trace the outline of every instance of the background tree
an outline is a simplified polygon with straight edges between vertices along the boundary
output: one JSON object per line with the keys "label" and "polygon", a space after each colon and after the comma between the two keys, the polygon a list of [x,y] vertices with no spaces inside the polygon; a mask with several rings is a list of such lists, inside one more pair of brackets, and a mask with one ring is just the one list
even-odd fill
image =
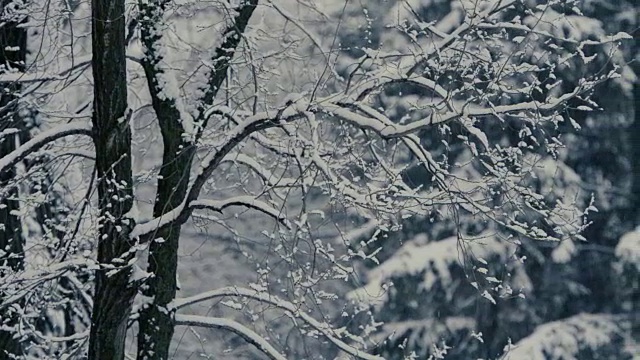
{"label": "background tree", "polygon": [[[506,343],[528,336],[524,349],[507,356],[526,358],[535,343],[541,350],[533,358],[580,358],[598,356],[624,358],[623,338],[633,339],[634,335],[626,331],[638,316],[628,307],[621,312],[622,302],[611,301],[613,294],[624,292],[623,298],[637,297],[638,291],[634,281],[633,249],[638,246],[632,233],[615,248],[621,235],[635,226],[633,192],[634,177],[631,171],[635,149],[633,89],[637,81],[631,66],[625,66],[625,60],[634,58],[633,41],[626,41],[621,52],[611,53],[608,47],[584,49],[584,57],[568,60],[556,77],[542,70],[537,77],[548,90],[553,82],[566,90],[576,85],[581,73],[607,68],[608,63],[588,58],[599,52],[611,54],[610,59],[623,65],[622,77],[597,88],[590,98],[603,106],[594,112],[580,111],[587,108],[576,104],[567,109],[576,129],[565,122],[563,139],[568,147],[552,159],[538,158],[534,167],[537,176],[529,185],[550,198],[572,199],[582,206],[595,205],[599,211],[589,214],[590,225],[583,233],[588,242],[534,243],[519,237],[520,246],[511,248],[489,246],[479,249],[469,245],[470,253],[507,258],[517,255],[505,268],[504,262],[494,262],[498,267],[487,266],[460,252],[451,234],[456,232],[461,236],[477,235],[479,225],[477,221],[456,213],[443,216],[452,218],[448,224],[440,218],[434,224],[433,217],[405,223],[402,231],[392,235],[391,243],[406,242],[397,252],[369,273],[369,283],[355,293],[358,297],[381,293],[380,284],[390,280],[395,284],[382,299],[377,299],[377,310],[389,322],[380,334],[380,340],[393,333],[393,340],[381,345],[379,352],[398,357],[413,351],[419,354],[431,353],[433,344],[445,339],[451,347],[447,358],[497,357]],[[581,3],[559,2],[551,6],[536,3],[522,23],[536,22],[536,30],[525,35],[533,49],[529,61],[536,63],[546,59],[544,48],[561,46],[576,51],[569,43],[556,41],[567,34],[586,40],[596,38],[609,31],[637,31],[637,9],[629,3],[621,2],[614,5],[597,1]],[[430,24],[434,13],[440,18],[457,18],[462,3],[418,1],[376,6],[372,5],[361,17],[372,17],[371,24],[396,24],[406,39],[411,39],[415,24]],[[504,280],[499,275],[511,274],[526,298],[515,301],[509,296],[494,305],[479,296],[468,284],[467,278],[478,278],[477,271],[490,273],[488,288],[503,288]],[[518,135],[524,130],[535,133],[512,123],[492,131],[487,123],[480,126],[492,141],[521,141]],[[575,352],[551,354],[548,349],[563,346],[542,334],[552,329],[565,333]],[[564,331],[577,323],[609,340],[591,348],[583,332],[573,333]],[[381,96],[381,101],[402,117],[407,106],[388,96]],[[441,151],[454,160],[465,154],[450,146]],[[607,313],[596,320],[580,317],[580,312]],[[374,27],[363,32],[383,37],[390,34]],[[513,234],[484,234],[486,243],[492,244],[491,237],[512,237]],[[415,171],[407,174],[419,185],[423,174]],[[514,36],[521,36],[522,27],[505,27]],[[560,321],[548,326],[541,324],[567,318],[567,324]],[[438,144],[427,133],[423,141]],[[623,277],[621,262],[629,268]],[[406,46],[401,40],[394,40],[395,45]],[[439,26],[449,26],[449,22],[440,21]],[[545,88],[533,90],[534,97]],[[364,41],[356,42],[355,47],[364,46]],[[364,38],[361,32],[351,39]],[[609,281],[613,278],[625,279],[621,282]],[[611,326],[612,322],[621,325],[622,329]],[[478,287],[482,282],[476,280],[471,283]]]}

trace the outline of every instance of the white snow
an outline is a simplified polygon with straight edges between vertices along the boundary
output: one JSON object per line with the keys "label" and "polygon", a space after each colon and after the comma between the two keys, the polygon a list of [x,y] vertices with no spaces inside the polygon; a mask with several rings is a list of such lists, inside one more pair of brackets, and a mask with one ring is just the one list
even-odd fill
{"label": "white snow", "polygon": [[505,360],[545,360],[549,359],[576,360],[582,360],[577,358],[579,351],[586,349],[592,349],[596,354],[599,347],[609,345],[613,336],[620,333],[620,330],[608,315],[590,314],[580,314],[567,319],[548,323],[537,327],[533,333],[512,346],[505,355]]}
{"label": "white snow", "polygon": [[174,316],[176,325],[199,326],[203,327],[218,328],[229,330],[235,333],[257,347],[271,359],[276,360],[288,360],[281,354],[263,337],[247,327],[233,320],[224,318],[199,316],[193,315],[185,315],[179,314]]}
{"label": "white snow", "polygon": [[186,306],[204,301],[221,297],[242,297],[266,303],[284,311],[288,314],[304,322],[326,337],[334,345],[346,353],[354,357],[366,360],[385,360],[382,357],[369,354],[346,343],[339,339],[328,324],[320,322],[302,310],[299,305],[281,299],[276,296],[250,289],[235,287],[227,287],[184,298],[177,298],[166,307],[170,310],[177,310]]}
{"label": "white snow", "polygon": [[7,167],[20,160],[49,143],[57,139],[67,136],[80,134],[87,135],[91,135],[92,125],[88,122],[81,121],[83,122],[74,122],[64,125],[59,126],[43,132],[35,136],[31,139],[9,154],[0,158],[0,172],[5,171]]}
{"label": "white snow", "polygon": [[615,254],[618,259],[624,263],[634,265],[640,272],[640,227],[634,230],[623,235],[619,241],[615,249]]}
{"label": "white snow", "polygon": [[142,236],[149,234],[166,225],[176,220],[179,216],[184,208],[184,203],[177,207],[157,218],[152,219],[146,222],[136,225],[133,229],[130,234],[131,239],[135,239]]}
{"label": "white snow", "polygon": [[[422,234],[408,242],[390,258],[368,273],[368,281],[365,286],[349,293],[349,297],[356,300],[378,305],[386,300],[386,284],[394,277],[418,274],[424,270],[424,279],[421,285],[424,289],[430,289],[437,280],[447,284],[452,280],[449,267],[458,264],[465,257],[460,252],[462,246],[457,237],[451,237],[443,240],[426,243],[426,236]],[[506,258],[514,252],[515,246],[505,241],[500,241],[491,234],[483,234],[471,240],[464,240],[464,246],[469,253],[478,258],[490,258],[492,254],[498,255],[502,258]]]}

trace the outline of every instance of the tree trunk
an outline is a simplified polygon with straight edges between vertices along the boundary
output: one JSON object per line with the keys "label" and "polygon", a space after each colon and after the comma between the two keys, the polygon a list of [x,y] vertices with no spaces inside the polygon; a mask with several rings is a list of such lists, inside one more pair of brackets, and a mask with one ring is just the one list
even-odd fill
{"label": "tree trunk", "polygon": [[[160,95],[157,78],[163,70],[157,66],[162,60],[161,54],[156,53],[155,49],[162,35],[156,31],[156,22],[163,21],[162,17],[168,0],[159,0],[141,8],[141,17],[142,41],[148,51],[143,60],[143,66],[152,99],[152,104],[161,129],[163,140],[163,161],[154,208],[154,217],[158,217],[179,206],[186,199],[192,161],[195,151],[195,146],[183,136],[185,132],[174,99]],[[183,221],[176,221],[173,226],[158,231],[154,241],[150,245],[149,263],[148,272],[152,274],[143,293],[154,300],[149,306],[141,310],[139,321],[138,348],[138,359],[168,359],[170,345],[174,331],[173,314],[166,311],[166,305],[175,298],[176,292],[177,256],[181,226]],[[225,32],[224,41],[215,52],[213,59],[217,66],[209,75],[208,86],[202,99],[202,104],[208,104],[212,102],[226,76],[229,64],[259,0],[244,0],[237,8],[238,13],[233,23]],[[200,116],[197,120],[205,127],[207,121]],[[200,109],[202,115],[205,109],[203,105]]]}
{"label": "tree trunk", "polygon": [[[157,22],[161,21],[167,1],[158,1],[141,8],[141,18],[142,40],[149,54],[142,60],[152,100],[152,104],[161,130],[163,141],[163,156],[153,213],[153,217],[159,217],[180,205],[186,197],[192,160],[196,148],[182,137],[185,132],[174,99],[158,94],[163,90],[158,87],[157,77],[163,71],[157,64],[162,60],[161,55],[156,53],[154,45],[160,40],[161,34],[153,30]],[[173,315],[165,311],[167,304],[175,298],[176,290],[177,256],[181,226],[179,221],[172,226],[158,231],[149,247],[148,272],[152,274],[143,291],[144,295],[152,298],[153,302],[141,310],[139,320],[138,351],[138,359],[169,359],[169,348],[174,332]]]}
{"label": "tree trunk", "polygon": [[[18,189],[10,184],[15,175],[15,171],[11,169],[0,173],[0,280],[8,273],[19,271],[24,268],[24,240],[21,221],[13,212],[19,210]],[[18,144],[23,141],[27,133],[25,121],[18,114],[18,94],[20,88],[19,84],[11,83],[0,84],[0,131],[10,128],[18,129],[19,133],[6,136],[0,140],[0,158],[13,152]],[[15,19],[15,22],[7,22],[0,29],[0,74],[11,71],[24,71],[24,65],[26,58],[26,30],[17,26],[23,19]],[[0,331],[0,360],[9,359],[11,354],[18,355],[21,351],[19,339],[14,339],[15,332],[9,331]],[[17,315],[10,309],[5,313],[0,314],[0,326],[11,327],[15,325]],[[3,0],[1,13],[4,13],[4,9],[12,0]],[[9,47],[19,49],[16,51],[7,50]],[[0,292],[0,297],[4,296]]]}
{"label": "tree trunk", "polygon": [[[166,311],[166,305],[175,298],[176,292],[177,257],[181,225],[177,222],[174,226],[158,231],[156,238],[150,245],[148,272],[153,274],[143,292],[147,296],[154,299],[153,303],[141,311],[139,319],[138,354],[138,359],[169,359],[169,347],[174,331],[173,315]],[[164,146],[163,165],[160,172],[161,178],[158,182],[158,191],[154,208],[154,217],[158,217],[180,205],[186,194],[194,147],[186,145],[182,151],[179,147],[182,143],[182,128],[174,128],[169,131],[176,131],[170,136],[165,138]],[[164,241],[155,241],[159,239]]]}
{"label": "tree trunk", "polygon": [[133,205],[131,158],[131,135],[129,124],[131,112],[127,112],[127,97],[125,47],[125,0],[93,0],[92,5],[92,39],[94,91],[93,121],[100,216],[99,223],[98,260],[103,268],[96,273],[96,280],[89,349],[89,359],[119,360],[124,358],[124,349],[127,327],[127,322],[136,291],[135,286],[129,283],[131,271],[129,263],[136,253],[130,251],[132,247],[129,234],[134,225],[133,220],[125,217]]}

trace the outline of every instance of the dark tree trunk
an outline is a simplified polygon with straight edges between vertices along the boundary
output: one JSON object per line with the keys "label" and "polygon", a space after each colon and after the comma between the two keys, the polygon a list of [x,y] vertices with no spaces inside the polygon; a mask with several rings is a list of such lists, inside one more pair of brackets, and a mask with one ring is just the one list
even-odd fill
{"label": "dark tree trunk", "polygon": [[[176,292],[177,257],[181,224],[177,223],[175,225],[161,230],[156,234],[155,239],[163,239],[162,243],[154,240],[150,245],[148,272],[155,274],[150,278],[143,292],[147,296],[154,298],[153,303],[141,311],[139,319],[138,354],[138,359],[169,359],[169,348],[174,330],[173,315],[166,311],[166,305],[175,298]],[[193,152],[193,147],[186,144],[182,151],[179,146],[183,144],[181,135],[183,131],[180,127],[168,126],[162,132],[170,131],[170,136],[165,136],[163,162],[160,173],[162,177],[158,182],[158,191],[154,208],[154,217],[158,217],[180,205],[186,195]],[[144,334],[152,334],[149,339]]]}
{"label": "dark tree trunk", "polygon": [[[18,189],[10,184],[15,175],[14,168],[0,173],[0,280],[8,273],[22,270],[24,266],[24,241],[21,220],[12,213],[19,210]],[[24,65],[26,58],[26,30],[16,27],[23,19],[9,19],[4,9],[12,0],[2,0],[2,21],[6,22],[0,29],[0,74],[13,71],[24,71]],[[11,83],[1,83],[0,88],[0,131],[11,128],[19,129],[19,133],[3,137],[0,141],[0,158],[10,153],[16,149],[16,145],[24,141],[27,133],[25,121],[18,114],[18,93],[20,89],[19,84]],[[0,360],[9,359],[11,354],[19,354],[21,350],[19,339],[14,339],[15,332],[9,331],[0,331]],[[4,313],[0,313],[0,326],[12,327],[16,321],[16,314],[9,309]],[[4,295],[0,292],[0,298]]]}
{"label": "dark tree trunk", "polygon": [[119,360],[124,358],[124,349],[127,327],[127,322],[136,291],[135,286],[129,283],[131,270],[127,263],[136,255],[130,251],[133,245],[128,235],[134,225],[133,220],[125,217],[133,205],[131,158],[131,135],[129,125],[131,113],[127,111],[127,99],[125,45],[125,11],[124,0],[94,0],[92,4],[92,39],[94,91],[93,121],[100,216],[99,223],[98,260],[103,267],[96,275],[96,280],[89,350],[89,359]]}
{"label": "dark tree trunk", "polygon": [[[157,77],[162,70],[157,67],[162,59],[160,54],[153,52],[162,35],[155,31],[155,22],[162,21],[162,15],[168,0],[160,0],[141,8],[140,22],[142,30],[142,40],[148,52],[143,61],[143,65],[152,99],[152,104],[160,126],[164,143],[163,160],[154,208],[154,217],[158,217],[179,206],[186,199],[189,182],[190,171],[195,148],[184,136],[185,132],[174,100],[160,95],[158,86]],[[182,221],[176,221],[174,225],[158,231],[154,241],[150,245],[149,265],[148,272],[153,274],[144,290],[144,294],[155,301],[141,311],[139,319],[138,352],[138,359],[168,359],[171,340],[174,332],[173,314],[166,311],[166,305],[175,298],[176,292],[177,255]],[[227,30],[224,37],[226,39],[217,50],[213,58],[217,66],[209,75],[208,86],[201,102],[206,105],[212,102],[226,76],[229,63],[245,29],[257,5],[258,0],[246,0],[238,8],[238,13],[233,24]],[[205,126],[207,120],[199,116],[196,120]],[[204,113],[204,106],[199,109]]]}
{"label": "dark tree trunk", "polygon": [[[160,55],[154,52],[154,43],[160,40],[161,34],[149,30],[155,28],[155,22],[161,21],[166,1],[159,1],[142,8],[141,15],[142,40],[150,55],[145,58],[143,65],[152,99],[152,103],[161,130],[163,141],[163,159],[153,213],[154,217],[158,217],[179,206],[185,199],[189,181],[190,170],[195,148],[182,137],[185,132],[181,123],[180,114],[175,105],[174,99],[159,96],[160,89],[156,80],[158,74],[163,71],[157,66],[161,59]],[[169,347],[174,332],[173,315],[164,310],[167,304],[175,298],[176,288],[177,256],[181,224],[177,222],[172,226],[159,230],[149,248],[148,272],[154,275],[147,281],[143,294],[155,300],[149,306],[141,310],[139,320],[138,359],[169,359]]]}

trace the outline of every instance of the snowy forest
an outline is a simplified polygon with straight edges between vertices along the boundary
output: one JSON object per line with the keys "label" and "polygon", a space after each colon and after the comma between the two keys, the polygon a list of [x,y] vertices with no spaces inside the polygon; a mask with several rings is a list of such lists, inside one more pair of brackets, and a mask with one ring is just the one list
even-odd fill
{"label": "snowy forest", "polygon": [[0,0],[0,359],[122,360],[164,359],[555,360],[640,360],[640,109],[640,3],[629,0]]}

